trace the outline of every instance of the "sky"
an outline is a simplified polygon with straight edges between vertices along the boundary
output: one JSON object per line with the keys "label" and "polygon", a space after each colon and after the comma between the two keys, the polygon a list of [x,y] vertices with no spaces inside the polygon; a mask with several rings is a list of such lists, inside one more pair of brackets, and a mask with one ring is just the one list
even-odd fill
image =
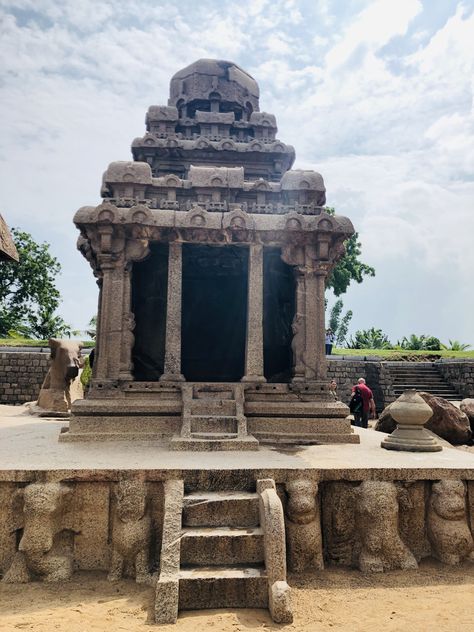
{"label": "sky", "polygon": [[71,220],[79,206],[100,204],[101,175],[111,161],[131,159],[131,140],[144,134],[144,116],[149,105],[167,103],[170,76],[199,58],[218,58],[233,61],[250,73],[260,85],[260,110],[276,114],[280,139],[296,148],[295,168],[314,169],[324,175],[328,204],[353,221],[362,243],[362,260],[376,268],[376,277],[351,286],[343,298],[345,308],[354,311],[351,330],[379,327],[394,341],[415,332],[474,344],[474,114],[473,110],[474,0],[181,0],[177,2],[137,0],[0,0],[0,210],[9,225],[29,231],[37,241],[47,241],[63,268],[58,284],[63,299],[59,313],[76,328],[83,329],[97,310],[97,287],[88,264],[76,250],[77,231]]}

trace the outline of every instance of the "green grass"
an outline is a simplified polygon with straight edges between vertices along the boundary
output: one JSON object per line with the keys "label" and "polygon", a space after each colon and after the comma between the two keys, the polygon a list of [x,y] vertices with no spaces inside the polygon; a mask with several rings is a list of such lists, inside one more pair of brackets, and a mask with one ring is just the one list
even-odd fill
{"label": "green grass", "polygon": [[391,360],[421,359],[440,358],[459,358],[474,359],[474,350],[458,351],[451,351],[447,350],[433,351],[416,350],[412,351],[403,351],[395,349],[391,350],[381,349],[351,349],[337,348],[332,350],[333,355],[354,356],[377,356],[382,359]]}
{"label": "green grass", "polygon": [[[0,338],[0,346],[19,347],[48,347],[48,341],[34,340],[29,339],[13,338]],[[95,341],[83,341],[84,347],[91,348],[95,346]]]}

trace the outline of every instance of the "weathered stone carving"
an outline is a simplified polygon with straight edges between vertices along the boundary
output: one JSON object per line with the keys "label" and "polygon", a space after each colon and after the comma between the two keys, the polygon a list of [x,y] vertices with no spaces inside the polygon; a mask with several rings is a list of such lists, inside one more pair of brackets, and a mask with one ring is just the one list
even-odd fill
{"label": "weathered stone carving", "polygon": [[52,412],[66,413],[70,410],[72,401],[83,398],[83,392],[82,385],[78,377],[80,368],[84,365],[81,355],[82,343],[74,341],[62,340],[52,338],[48,340],[51,351],[51,364],[40,391],[36,405],[43,411]]}
{"label": "weathered stone carving", "polygon": [[426,531],[425,511],[426,505],[426,481],[408,481],[406,482],[397,483],[399,506],[399,528],[401,537],[403,541],[414,555],[418,562],[423,558],[430,555],[430,545],[427,538]]}
{"label": "weathered stone carving", "polygon": [[466,505],[466,492],[463,482],[459,480],[442,480],[433,484],[428,507],[427,522],[428,537],[432,547],[432,555],[442,562],[451,565],[456,565],[466,558],[474,560],[474,544],[472,535],[467,522]]}
{"label": "weathered stone carving", "polygon": [[326,484],[323,489],[322,504],[322,520],[325,548],[326,561],[331,564],[350,567],[357,566],[360,546],[358,542],[355,519],[356,505],[356,489],[353,484],[343,481],[335,481]]}
{"label": "weathered stone carving", "polygon": [[288,563],[290,570],[297,572],[313,569],[324,569],[322,550],[322,543],[319,505],[317,500],[318,484],[313,480],[301,478],[287,483],[286,488],[288,499],[286,506],[286,524]]}
{"label": "weathered stone carving", "polygon": [[151,519],[148,512],[147,493],[146,483],[139,480],[120,480],[115,491],[116,506],[113,517],[112,538],[112,557],[110,571],[108,575],[109,581],[118,581],[123,577],[125,562],[134,563],[136,583],[150,583],[152,578],[149,569],[149,554],[151,530]]}
{"label": "weathered stone carving", "polygon": [[25,583],[35,579],[41,579],[47,582],[56,582],[70,579],[73,571],[71,533],[65,529],[63,521],[68,497],[71,493],[71,489],[62,483],[56,482],[48,483],[34,483],[17,492],[16,499],[23,504],[22,510],[23,516],[23,532],[19,543],[18,550],[9,569],[2,580],[8,583]]}
{"label": "weathered stone carving", "polygon": [[364,572],[381,572],[398,568],[405,570],[417,568],[417,563],[413,555],[401,539],[398,529],[399,509],[397,495],[397,488],[393,482],[363,481],[357,492],[357,528],[361,541],[361,549],[359,557],[359,569]]}

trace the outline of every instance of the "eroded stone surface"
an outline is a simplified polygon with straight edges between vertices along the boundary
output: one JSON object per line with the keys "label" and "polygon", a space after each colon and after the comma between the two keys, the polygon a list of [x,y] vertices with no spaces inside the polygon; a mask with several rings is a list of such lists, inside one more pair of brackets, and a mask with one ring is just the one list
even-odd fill
{"label": "eroded stone surface", "polygon": [[356,512],[357,528],[361,541],[361,549],[359,557],[359,569],[364,572],[382,572],[387,570],[400,569],[406,570],[417,568],[416,559],[401,539],[398,526],[399,512],[397,489],[394,483],[388,482],[363,481],[357,492],[357,507]]}
{"label": "eroded stone surface", "polygon": [[460,410],[468,417],[470,424],[472,433],[474,430],[474,398],[466,398],[461,401]]}
{"label": "eroded stone surface", "polygon": [[121,579],[124,573],[126,561],[134,565],[136,583],[149,583],[151,579],[149,568],[151,519],[148,511],[147,484],[141,479],[125,479],[119,482],[115,490],[115,508],[113,517],[112,536],[112,556],[110,569],[108,577],[109,581],[117,581]]}
{"label": "eroded stone surface", "polygon": [[288,563],[290,570],[298,572],[314,569],[321,570],[324,566],[323,562],[321,528],[318,492],[318,484],[310,479],[300,478],[286,484],[286,489],[288,496],[288,501],[286,505],[286,528]]}
{"label": "eroded stone surface", "polygon": [[83,397],[82,385],[79,379],[79,370],[83,365],[83,360],[81,356],[82,343],[68,340],[61,340],[50,338],[49,343],[51,351],[51,364],[40,391],[37,402],[38,412],[66,413],[70,411],[72,402]]}
{"label": "eroded stone surface", "polygon": [[432,555],[444,563],[452,565],[458,564],[467,557],[474,560],[474,544],[472,535],[468,525],[466,510],[466,490],[462,481],[456,480],[443,480],[433,483],[428,506],[427,521],[427,530],[432,549]]}
{"label": "eroded stone surface", "polygon": [[357,487],[347,481],[334,481],[324,485],[322,496],[322,522],[324,537],[326,562],[330,564],[351,567],[357,565],[360,546],[356,524],[356,507]]}
{"label": "eroded stone surface", "polygon": [[23,518],[23,530],[16,554],[9,569],[2,580],[8,583],[24,583],[36,578],[48,582],[60,582],[70,579],[73,571],[71,533],[64,529],[63,520],[67,503],[72,490],[64,483],[33,483],[15,493],[21,505]]}

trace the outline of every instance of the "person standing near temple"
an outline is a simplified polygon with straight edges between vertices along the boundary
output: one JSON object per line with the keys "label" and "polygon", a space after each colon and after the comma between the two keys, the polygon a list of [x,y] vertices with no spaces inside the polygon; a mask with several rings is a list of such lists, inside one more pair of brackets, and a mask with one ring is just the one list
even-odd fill
{"label": "person standing near temple", "polygon": [[325,342],[325,351],[326,355],[331,355],[332,351],[332,349],[335,339],[335,335],[331,328],[326,329]]}
{"label": "person standing near temple", "polygon": [[354,425],[363,428],[368,428],[368,423],[369,413],[375,418],[375,404],[372,391],[366,384],[366,380],[363,378],[359,378],[357,384],[352,387],[352,392],[351,401],[349,406],[350,410],[354,415]]}

